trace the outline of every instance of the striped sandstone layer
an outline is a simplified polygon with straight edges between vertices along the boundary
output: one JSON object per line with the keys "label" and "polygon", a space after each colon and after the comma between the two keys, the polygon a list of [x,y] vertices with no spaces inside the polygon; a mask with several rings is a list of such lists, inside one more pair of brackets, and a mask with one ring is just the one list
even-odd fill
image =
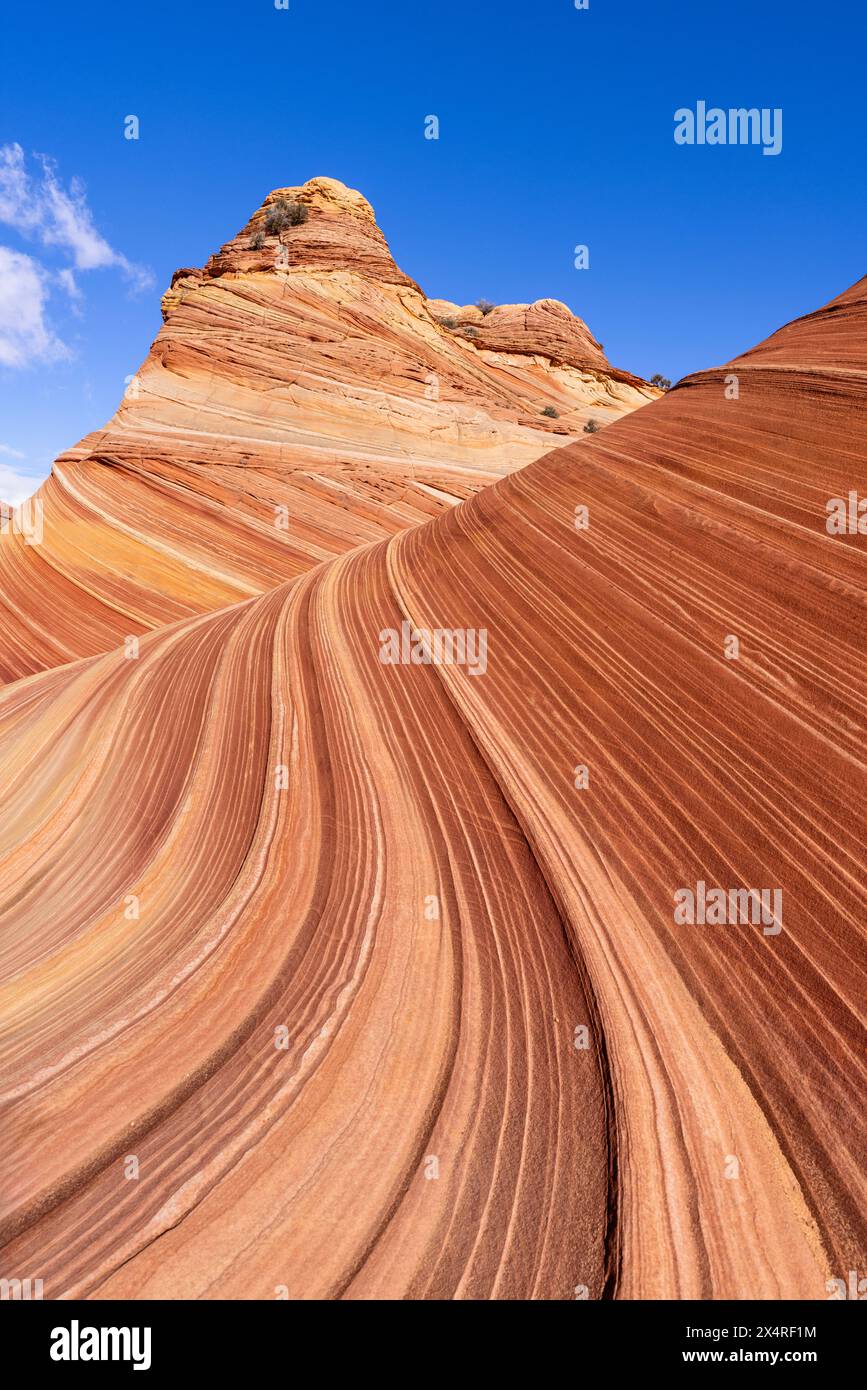
{"label": "striped sandstone layer", "polygon": [[[497,351],[443,326],[418,286],[397,268],[367,200],[334,180],[317,178],[296,189],[278,189],[204,268],[178,270],[163,300],[164,325],[111,423],[59,458],[39,494],[43,539],[37,546],[9,530],[0,538],[0,682],[122,645],[124,638],[254,596],[356,546],[383,539],[438,515],[486,485],[579,434],[590,415],[603,424],[659,396],[648,384],[612,368],[595,348],[583,357],[576,346],[596,342],[564,306],[546,300],[524,329],[517,323]],[[303,205],[308,220],[269,236],[264,222],[275,205],[287,200]]]}
{"label": "striped sandstone layer", "polygon": [[[867,488],[867,280],[725,368],[690,376],[660,402],[520,469],[431,521],[343,555],[263,594],[145,635],[137,660],[112,651],[19,681],[0,695],[2,1077],[0,1273],[43,1276],[46,1297],[403,1298],[827,1298],[827,1281],[864,1268],[864,912],[865,540],[826,532],[826,499]],[[781,888],[784,927],[677,925],[672,895],[695,883]],[[401,625],[487,631],[487,667],[382,664],[382,634]]]}

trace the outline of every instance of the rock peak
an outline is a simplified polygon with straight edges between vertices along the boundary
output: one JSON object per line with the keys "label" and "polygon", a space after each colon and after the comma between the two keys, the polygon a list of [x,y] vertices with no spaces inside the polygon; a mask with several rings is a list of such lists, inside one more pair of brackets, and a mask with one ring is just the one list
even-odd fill
{"label": "rock peak", "polygon": [[340,181],[326,176],[315,176],[302,185],[274,189],[264,200],[258,212],[264,215],[268,208],[280,201],[296,202],[308,207],[320,207],[362,219],[375,224],[376,217],[372,206],[360,191],[350,188]]}
{"label": "rock peak", "polygon": [[179,306],[185,293],[212,279],[268,275],[349,273],[378,286],[395,286],[415,292],[419,296],[418,313],[433,320],[441,330],[452,332],[465,348],[545,361],[550,367],[576,369],[658,395],[640,378],[612,366],[590,328],[562,302],[547,296],[532,303],[460,306],[444,299],[428,298],[420,286],[396,265],[371,203],[361,192],[332,177],[318,175],[299,185],[273,188],[237,234],[206,262],[204,269],[186,268],[176,271],[162,302],[164,319]]}
{"label": "rock peak", "polygon": [[405,286],[421,292],[415,282],[397,267],[368,200],[360,192],[331,177],[317,176],[300,185],[277,188],[270,192],[238,233],[207,261],[203,269],[184,267],[176,272],[162,302],[164,319],[177,306],[185,289],[207,280],[228,276],[269,274],[284,271],[351,272],[375,282]]}

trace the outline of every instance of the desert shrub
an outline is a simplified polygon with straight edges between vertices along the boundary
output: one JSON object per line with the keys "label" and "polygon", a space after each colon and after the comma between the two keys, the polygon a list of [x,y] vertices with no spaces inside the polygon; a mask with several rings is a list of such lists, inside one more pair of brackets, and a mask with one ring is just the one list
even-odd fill
{"label": "desert shrub", "polygon": [[476,306],[485,317],[497,306],[492,302],[486,299],[480,299],[476,304]]}
{"label": "desert shrub", "polygon": [[479,330],[475,327],[470,325],[468,326],[464,326],[463,330],[464,334],[470,337],[477,337]]}
{"label": "desert shrub", "polygon": [[439,319],[440,324],[448,329],[455,329],[458,325],[457,319],[453,317],[443,317]]}
{"label": "desert shrub", "polygon": [[264,234],[261,230],[257,230],[252,236],[248,244],[249,249],[255,250],[259,250],[264,247],[266,238]]}
{"label": "desert shrub", "polygon": [[600,428],[596,421],[591,419],[584,424],[584,432],[589,433],[594,433],[598,432]]}
{"label": "desert shrub", "polygon": [[555,419],[559,418],[559,413],[557,409],[551,405],[547,405],[542,409],[541,413],[544,417]]}
{"label": "desert shrub", "polygon": [[655,375],[650,378],[650,384],[664,391],[670,390],[672,384],[670,379],[666,378],[657,372]]}
{"label": "desert shrub", "polygon": [[296,202],[280,199],[267,209],[264,221],[265,231],[270,235],[276,235],[288,227],[300,225],[307,221],[309,215],[307,207]]}

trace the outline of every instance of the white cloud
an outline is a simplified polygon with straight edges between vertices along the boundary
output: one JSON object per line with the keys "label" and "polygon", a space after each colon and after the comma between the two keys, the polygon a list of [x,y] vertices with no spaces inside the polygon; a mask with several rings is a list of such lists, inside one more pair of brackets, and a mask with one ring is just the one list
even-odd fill
{"label": "white cloud", "polygon": [[41,479],[37,477],[28,475],[12,468],[0,462],[0,501],[13,506],[17,506],[31,496],[39,485]]}
{"label": "white cloud", "polygon": [[0,454],[15,458],[20,460],[26,458],[25,454],[5,444],[0,443]]}
{"label": "white cloud", "polygon": [[57,178],[55,161],[44,155],[35,155],[39,167],[33,175],[28,171],[24,151],[18,143],[0,146],[0,219],[26,236],[38,236],[44,245],[61,248],[71,258],[75,269],[82,271],[109,268],[118,269],[137,291],[153,285],[153,275],[147,268],[129,261],[123,254],[114,249],[95,227],[92,213],[86,201],[84,185],[75,177],[65,190]]}
{"label": "white cloud", "polygon": [[48,292],[46,272],[32,257],[0,245],[0,365],[10,367],[25,367],[38,362],[55,361],[70,356],[69,350],[54,333],[45,316],[45,304]]}
{"label": "white cloud", "polygon": [[23,150],[18,144],[14,143],[0,147],[0,219],[26,231],[34,230],[39,226],[40,214],[36,201],[31,195],[29,178],[25,171]]}
{"label": "white cloud", "polygon": [[56,277],[57,281],[69,298],[72,305],[74,307],[81,303],[83,296],[72,269],[67,267],[62,269],[58,272]]}

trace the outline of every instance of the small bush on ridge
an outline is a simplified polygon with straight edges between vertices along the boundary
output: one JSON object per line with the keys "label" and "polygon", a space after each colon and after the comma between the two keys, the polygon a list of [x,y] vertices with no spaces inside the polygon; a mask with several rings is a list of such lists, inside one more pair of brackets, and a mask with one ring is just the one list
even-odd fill
{"label": "small bush on ridge", "polygon": [[309,215],[307,207],[296,202],[280,199],[266,210],[264,222],[265,231],[269,235],[276,235],[288,227],[300,225],[307,221]]}

